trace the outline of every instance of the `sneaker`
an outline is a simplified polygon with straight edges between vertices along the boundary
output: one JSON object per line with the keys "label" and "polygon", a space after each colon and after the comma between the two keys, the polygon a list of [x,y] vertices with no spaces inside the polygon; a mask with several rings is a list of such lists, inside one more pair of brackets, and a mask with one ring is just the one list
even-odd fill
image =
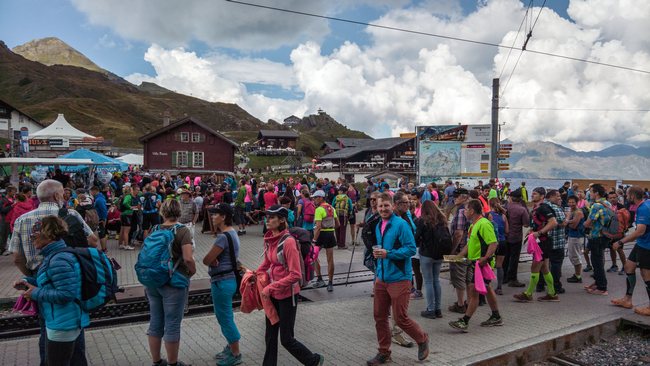
{"label": "sneaker", "polygon": [[632,309],[634,307],[633,306],[632,302],[625,299],[625,298],[622,298],[618,299],[612,299],[611,302],[613,305],[621,307],[628,309]]}
{"label": "sneaker", "polygon": [[230,349],[229,345],[226,345],[223,350],[215,355],[214,357],[216,360],[225,359],[227,356],[232,354]]}
{"label": "sneaker", "polygon": [[423,295],[421,291],[417,290],[414,290],[410,295],[410,299],[412,300],[416,300],[423,299]]}
{"label": "sneaker", "polygon": [[582,283],[582,278],[577,276],[574,274],[573,276],[568,278],[567,281],[569,283]]}
{"label": "sneaker", "polygon": [[548,294],[542,297],[538,297],[537,300],[541,302],[558,302],[560,301],[558,295],[556,295],[552,296]]}
{"label": "sneaker", "polygon": [[231,366],[238,365],[242,363],[242,357],[241,352],[239,355],[235,356],[231,353],[229,353],[226,358],[220,359],[217,361],[216,365],[219,366]]}
{"label": "sneaker", "polygon": [[583,272],[589,272],[593,270],[593,267],[591,265],[587,265],[583,270]]}
{"label": "sneaker", "polygon": [[532,296],[525,293],[521,293],[513,295],[514,299],[519,302],[531,302],[532,300]]}
{"label": "sneaker", "polygon": [[460,306],[457,302],[453,302],[455,303],[447,309],[451,312],[453,312],[463,314],[466,312],[466,305]]}
{"label": "sneaker", "polygon": [[622,269],[618,272],[618,275],[626,275],[625,271],[626,270]]}
{"label": "sneaker", "polygon": [[486,327],[501,326],[503,325],[503,321],[501,317],[495,317],[493,314],[489,319],[479,324],[481,325],[479,326]]}
{"label": "sneaker", "polygon": [[617,272],[618,272],[618,266],[616,265],[612,265],[607,271],[608,273]]}
{"label": "sneaker", "polygon": [[124,245],[119,245],[119,249],[121,250],[125,250],[126,248],[126,246]]}
{"label": "sneaker", "polygon": [[410,348],[414,346],[414,343],[405,339],[402,333],[400,333],[392,335],[392,341],[397,344],[401,346],[406,348]]}
{"label": "sneaker", "polygon": [[650,306],[646,306],[648,307],[636,307],[634,310],[635,313],[640,315],[649,316],[650,316]]}
{"label": "sneaker", "polygon": [[347,244],[346,246],[337,247],[337,249],[344,250],[348,249],[348,248]]}
{"label": "sneaker", "polygon": [[560,288],[556,288],[556,293],[559,294],[563,294],[567,291],[562,287],[558,287]]}
{"label": "sneaker", "polygon": [[332,292],[333,290],[333,285],[331,281],[329,281],[327,285],[327,290],[328,292]]}
{"label": "sneaker", "polygon": [[168,364],[167,360],[163,358],[157,363],[152,363],[152,366],[167,366]]}
{"label": "sneaker", "polygon": [[128,250],[134,250],[136,249],[132,246],[128,245],[123,249]]}
{"label": "sneaker", "polygon": [[432,310],[423,310],[425,311],[421,311],[420,315],[425,318],[431,319],[435,319],[436,317],[436,312]]}
{"label": "sneaker", "polygon": [[498,295],[503,295],[503,292],[501,288],[497,288],[496,290],[495,288],[495,293]]}
{"label": "sneaker", "polygon": [[176,365],[179,366],[192,366],[191,364],[187,364],[181,361],[177,361]]}
{"label": "sneaker", "polygon": [[425,360],[428,357],[429,353],[429,343],[428,334],[427,336],[427,340],[421,343],[418,343],[418,360],[421,361]]}
{"label": "sneaker", "polygon": [[442,316],[443,318],[442,313],[440,309],[436,310],[435,309],[435,314],[436,318],[442,318]]}
{"label": "sneaker", "polygon": [[390,355],[386,355],[379,353],[376,356],[371,359],[367,361],[367,366],[373,366],[383,364],[385,364],[392,361]]}
{"label": "sneaker", "polygon": [[318,279],[314,281],[312,285],[312,288],[318,288],[325,287],[326,285],[326,284],[322,279],[318,280]]}
{"label": "sneaker", "polygon": [[448,324],[452,327],[452,328],[460,330],[465,333],[469,332],[468,331],[468,324],[461,318],[456,321],[453,321]]}
{"label": "sneaker", "polygon": [[508,283],[508,287],[523,287],[527,286],[525,284],[520,282],[517,280],[513,280]]}

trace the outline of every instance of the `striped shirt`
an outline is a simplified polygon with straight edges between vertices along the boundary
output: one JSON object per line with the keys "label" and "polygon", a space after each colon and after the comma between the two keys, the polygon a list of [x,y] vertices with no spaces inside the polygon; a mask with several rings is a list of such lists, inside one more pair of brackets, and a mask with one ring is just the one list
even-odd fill
{"label": "striped shirt", "polygon": [[[26,267],[32,271],[36,271],[44,258],[38,252],[34,245],[31,235],[33,225],[38,221],[48,216],[58,216],[60,207],[57,203],[49,202],[41,202],[38,208],[21,216],[15,221],[14,230],[11,240],[9,251],[15,253],[24,253],[26,260]],[[92,230],[85,222],[78,212],[69,208],[68,213],[78,218],[83,224],[86,236],[93,234]]]}

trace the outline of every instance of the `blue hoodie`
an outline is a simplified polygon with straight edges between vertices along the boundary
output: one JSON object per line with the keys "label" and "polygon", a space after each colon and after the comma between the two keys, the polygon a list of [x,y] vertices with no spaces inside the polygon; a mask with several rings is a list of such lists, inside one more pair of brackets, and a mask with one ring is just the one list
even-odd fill
{"label": "blue hoodie", "polygon": [[38,287],[32,291],[32,299],[38,303],[40,315],[44,318],[46,327],[49,331],[69,331],[87,327],[90,322],[89,314],[81,309],[77,302],[81,300],[81,275],[80,266],[74,255],[70,253],[59,253],[67,247],[63,239],[49,244],[39,252],[44,258],[43,263],[38,270],[36,281]]}
{"label": "blue hoodie", "polygon": [[98,194],[94,196],[95,202],[94,201],[94,206],[97,212],[99,220],[104,221],[108,220],[107,219],[108,211],[106,199],[102,193],[98,193]]}
{"label": "blue hoodie", "polygon": [[377,244],[387,251],[387,258],[377,260],[376,269],[377,278],[383,282],[387,283],[391,283],[408,280],[412,280],[412,272],[411,257],[416,254],[416,246],[414,236],[410,226],[404,219],[392,214],[386,225],[383,235],[381,233],[381,228],[383,221],[378,223],[376,229]]}

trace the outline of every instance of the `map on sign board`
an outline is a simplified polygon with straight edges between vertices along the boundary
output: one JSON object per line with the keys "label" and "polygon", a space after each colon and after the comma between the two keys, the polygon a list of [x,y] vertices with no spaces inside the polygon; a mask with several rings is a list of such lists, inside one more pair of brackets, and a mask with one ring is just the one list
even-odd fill
{"label": "map on sign board", "polygon": [[490,172],[491,140],[491,125],[444,125],[442,126],[417,126],[416,131],[418,158],[418,175],[420,183],[433,181],[441,177],[488,177]]}

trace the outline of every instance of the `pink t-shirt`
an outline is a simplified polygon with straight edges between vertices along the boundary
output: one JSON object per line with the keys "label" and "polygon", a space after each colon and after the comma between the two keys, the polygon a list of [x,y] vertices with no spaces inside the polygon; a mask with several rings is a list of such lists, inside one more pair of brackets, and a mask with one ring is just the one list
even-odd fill
{"label": "pink t-shirt", "polygon": [[246,195],[244,199],[244,201],[245,203],[252,202],[252,187],[248,184],[246,184],[245,187],[246,191]]}
{"label": "pink t-shirt", "polygon": [[388,222],[389,222],[389,220],[383,219],[382,218],[381,228],[380,226],[380,231],[383,237],[384,232]]}
{"label": "pink t-shirt", "polygon": [[421,207],[416,207],[414,211],[416,218],[420,218],[421,217],[421,213],[422,207],[420,206]]}

